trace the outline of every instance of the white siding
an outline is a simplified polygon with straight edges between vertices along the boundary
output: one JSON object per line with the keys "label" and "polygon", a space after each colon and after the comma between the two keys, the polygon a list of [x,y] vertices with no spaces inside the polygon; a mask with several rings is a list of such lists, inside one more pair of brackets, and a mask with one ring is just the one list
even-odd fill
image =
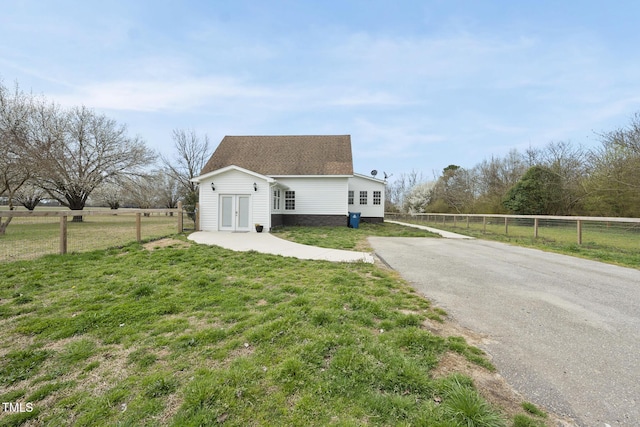
{"label": "white siding", "polygon": [[[382,181],[363,178],[358,176],[349,177],[348,190],[354,192],[354,205],[348,205],[348,210],[351,212],[360,212],[362,217],[384,217],[385,189],[385,185]],[[380,205],[373,205],[373,191],[381,191],[381,198]],[[367,205],[360,205],[360,191],[367,191]],[[345,200],[348,198],[345,194]]]}
{"label": "white siding", "polygon": [[[349,211],[360,212],[363,217],[384,217],[385,184],[381,181],[355,176],[351,177],[277,177],[276,180],[291,191],[295,191],[295,210],[285,210],[285,189],[281,188],[280,213],[298,215],[346,215]],[[219,223],[219,203],[221,195],[247,195],[251,197],[250,218],[251,231],[255,231],[252,224],[261,223],[267,230],[271,227],[270,216],[273,200],[273,187],[267,180],[239,170],[232,169],[208,178],[200,183],[200,230],[218,231]],[[381,191],[381,205],[373,205],[373,191]],[[360,205],[359,191],[367,191],[367,205]],[[349,189],[354,191],[354,205],[348,205],[347,197]],[[254,181],[258,186],[258,191],[254,191],[253,186]],[[212,181],[215,185],[215,192],[211,188]]]}
{"label": "white siding", "polygon": [[[218,231],[219,219],[218,221],[219,211],[218,207],[220,195],[249,195],[251,199],[250,213],[251,217],[250,222],[250,229],[255,232],[254,224],[258,223],[264,226],[267,231],[270,227],[270,215],[269,211],[271,196],[269,185],[267,181],[245,173],[235,170],[230,170],[221,174],[211,177],[206,180],[201,182],[199,190],[200,197],[199,201],[200,205],[200,229],[206,231]],[[256,192],[253,187],[254,182],[259,186]],[[215,185],[215,191],[212,190],[211,185],[212,181]]]}
{"label": "white siding", "polygon": [[275,179],[280,183],[287,186],[291,191],[295,191],[295,210],[284,210],[285,194],[285,190],[282,191],[282,214],[312,215],[347,215],[347,198],[348,178],[344,177],[300,177],[290,178],[283,177]]}

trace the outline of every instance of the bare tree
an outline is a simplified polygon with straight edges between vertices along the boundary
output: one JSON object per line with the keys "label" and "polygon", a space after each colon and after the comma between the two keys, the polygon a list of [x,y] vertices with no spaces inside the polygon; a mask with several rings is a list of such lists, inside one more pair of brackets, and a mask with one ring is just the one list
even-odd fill
{"label": "bare tree", "polygon": [[587,202],[591,210],[599,214],[622,216],[640,216],[640,113],[636,113],[628,126],[610,132],[599,134],[602,146],[593,150],[589,154],[589,163],[588,178],[586,182],[589,192]]}
{"label": "bare tree", "polygon": [[118,209],[124,200],[124,190],[122,184],[118,182],[112,181],[107,182],[105,181],[92,192],[91,200],[95,203],[96,201],[101,205],[106,205],[110,207],[110,209]]}
{"label": "bare tree", "polygon": [[157,172],[156,174],[158,186],[157,191],[158,200],[159,204],[166,208],[176,208],[181,196],[181,192],[182,190],[180,182],[170,173],[164,169]]}
{"label": "bare tree", "polygon": [[[630,124],[626,127],[599,135],[602,143],[602,148],[591,153],[592,161],[597,164],[604,164],[597,159],[598,155],[610,160],[615,158],[619,170],[625,169],[626,173],[619,175],[618,183],[640,192],[640,173],[637,172],[640,170],[640,111],[632,117]],[[612,166],[611,162],[606,166]]]}
{"label": "bare tree", "polygon": [[209,138],[206,134],[200,138],[194,130],[174,129],[172,136],[174,142],[175,152],[173,158],[161,157],[167,173],[179,182],[184,192],[195,192],[198,185],[190,180],[198,176],[208,160],[210,156]]}
{"label": "bare tree", "polygon": [[502,202],[509,189],[518,182],[527,169],[523,157],[514,149],[509,152],[507,156],[503,158],[493,157],[489,160],[484,160],[473,169],[474,173],[477,178],[478,192],[478,197],[477,204],[480,212],[499,213],[503,210]]}
{"label": "bare tree", "polygon": [[[4,194],[9,200],[10,210],[17,193],[28,206],[38,202],[41,196],[34,191],[22,192],[17,191],[28,182],[34,187],[40,187],[51,197],[70,209],[82,210],[92,192],[105,181],[124,176],[142,174],[144,168],[155,160],[156,155],[148,149],[140,138],[127,136],[126,127],[83,106],[66,110],[39,97],[23,93],[16,84],[15,92],[10,93],[0,81],[0,173],[0,194]],[[6,229],[8,221],[0,225],[0,234]],[[73,221],[81,221],[83,217],[77,216]]]}
{"label": "bare tree", "polygon": [[474,211],[476,202],[478,195],[477,173],[473,170],[467,170],[457,165],[452,164],[443,169],[442,175],[438,178],[433,188],[429,208],[431,211],[440,212],[470,213]]}
{"label": "bare tree", "polygon": [[628,126],[600,135],[604,147],[615,146],[628,151],[638,157],[640,157],[640,112],[636,112],[633,117],[632,117]]}
{"label": "bare tree", "polygon": [[[53,198],[73,210],[82,210],[92,192],[101,184],[107,180],[123,176],[133,176],[145,173],[143,168],[155,161],[156,155],[145,146],[144,142],[138,137],[129,137],[125,126],[118,123],[85,107],[76,107],[64,112],[53,106],[47,108],[39,108],[36,115],[42,122],[42,137],[37,139],[37,149],[31,154],[38,162],[38,183]],[[74,221],[82,221],[82,216],[74,217]]]}
{"label": "bare tree", "polygon": [[45,192],[40,188],[32,183],[25,183],[20,189],[15,192],[15,201],[19,203],[27,209],[33,211],[35,208],[45,196]]}
{"label": "bare tree", "polygon": [[549,169],[550,171],[558,176],[561,191],[557,193],[558,200],[556,202],[559,207],[558,212],[564,215],[574,214],[575,210],[579,209],[579,204],[586,194],[583,184],[586,176],[587,162],[587,152],[579,145],[575,145],[569,142],[561,141],[548,143],[540,152],[538,165]]}
{"label": "bare tree", "polygon": [[392,205],[398,208],[404,207],[406,198],[415,186],[425,182],[422,172],[413,170],[409,173],[401,173],[391,184],[387,184],[386,196],[390,205]]}
{"label": "bare tree", "polygon": [[476,186],[476,177],[472,171],[462,168],[457,168],[456,170],[452,170],[450,174],[446,174],[446,178],[444,181],[444,190],[442,194],[447,203],[456,213],[473,212],[473,206],[477,195]]}
{"label": "bare tree", "polygon": [[132,176],[126,179],[126,180],[123,184],[126,191],[125,203],[130,206],[142,209],[149,209],[158,206],[157,185],[156,187],[157,176],[153,175],[149,175],[147,176]]}
{"label": "bare tree", "polygon": [[[0,82],[0,195],[7,197],[9,210],[14,210],[14,201],[16,194],[20,189],[31,177],[30,167],[25,155],[26,139],[25,123],[28,117],[31,97],[23,93],[16,84],[13,94]],[[7,217],[4,221],[0,220],[0,235],[4,234],[13,217]]]}
{"label": "bare tree", "polygon": [[195,130],[174,129],[172,136],[174,142],[175,152],[173,158],[161,157],[165,171],[173,180],[179,184],[179,199],[183,200],[183,206],[188,211],[191,218],[195,218],[195,207],[198,200],[197,184],[191,181],[191,179],[198,176],[208,160],[210,156],[209,139],[206,134],[202,137],[198,136]]}

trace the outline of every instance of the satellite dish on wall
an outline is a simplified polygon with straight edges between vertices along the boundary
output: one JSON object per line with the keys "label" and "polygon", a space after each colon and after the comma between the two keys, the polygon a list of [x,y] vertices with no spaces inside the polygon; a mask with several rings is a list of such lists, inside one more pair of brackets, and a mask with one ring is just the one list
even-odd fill
{"label": "satellite dish on wall", "polygon": [[378,172],[377,173],[377,169],[376,171],[375,169],[371,171],[371,175],[374,177],[376,176]]}

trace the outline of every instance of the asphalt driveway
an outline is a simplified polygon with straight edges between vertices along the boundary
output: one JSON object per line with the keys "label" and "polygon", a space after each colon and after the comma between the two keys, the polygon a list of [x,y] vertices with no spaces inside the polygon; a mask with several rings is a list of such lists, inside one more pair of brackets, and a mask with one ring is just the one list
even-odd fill
{"label": "asphalt driveway", "polygon": [[491,355],[494,363],[506,380],[528,400],[560,415],[571,417],[581,426],[640,426],[640,271],[591,261],[488,241],[415,238],[395,238],[371,237],[369,241],[379,256],[411,283],[422,294],[444,309],[462,326],[489,337],[483,349]]}

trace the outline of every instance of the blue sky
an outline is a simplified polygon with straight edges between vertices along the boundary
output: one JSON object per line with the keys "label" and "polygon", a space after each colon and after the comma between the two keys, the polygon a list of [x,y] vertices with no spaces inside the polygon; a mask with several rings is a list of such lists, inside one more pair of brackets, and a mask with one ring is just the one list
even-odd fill
{"label": "blue sky", "polygon": [[224,135],[351,134],[355,169],[363,174],[375,169],[397,175],[415,170],[430,178],[451,163],[470,168],[484,159],[556,141],[568,141],[590,147],[599,145],[597,133],[624,126],[640,107],[640,36],[636,26],[640,11],[640,1],[537,0],[431,1],[324,0],[320,1],[135,1],[36,1],[0,0],[0,77],[8,87],[16,80],[20,86],[66,106],[85,105],[127,124],[131,134],[139,134],[149,146],[167,155],[172,151],[171,129],[184,128],[208,134],[214,148]]}

